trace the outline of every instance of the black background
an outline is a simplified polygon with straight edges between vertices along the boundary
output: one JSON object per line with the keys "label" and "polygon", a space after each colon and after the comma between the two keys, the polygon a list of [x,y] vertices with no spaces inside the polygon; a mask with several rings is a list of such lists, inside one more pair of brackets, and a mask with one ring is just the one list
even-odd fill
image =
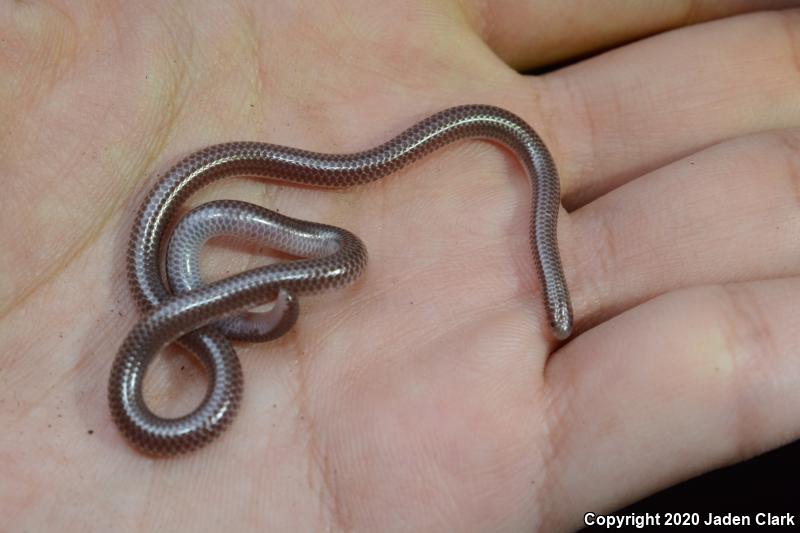
{"label": "black background", "polygon": [[[792,512],[800,521],[800,440],[782,448],[762,455],[743,463],[711,472],[665,490],[614,513],[621,515],[632,513],[699,512],[702,522],[710,511],[717,514],[749,514],[754,517],[757,512],[770,512],[777,514]],[[747,531],[758,529],[779,531],[792,529],[800,531],[800,523],[793,528],[766,527],[714,527],[713,531]],[[694,531],[692,527],[650,527],[643,530],[668,529],[674,531]],[[597,526],[584,528],[580,531],[615,531]]]}

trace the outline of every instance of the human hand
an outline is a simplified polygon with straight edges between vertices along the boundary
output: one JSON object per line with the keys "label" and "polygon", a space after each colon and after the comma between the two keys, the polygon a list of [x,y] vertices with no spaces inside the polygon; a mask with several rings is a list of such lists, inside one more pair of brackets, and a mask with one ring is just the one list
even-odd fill
{"label": "human hand", "polygon": [[[697,2],[688,14],[616,6],[613,15],[566,3],[493,2],[479,5],[442,2],[242,3],[17,3],[0,6],[0,175],[5,188],[0,203],[0,384],[2,432],[0,511],[9,530],[39,530],[55,522],[61,529],[276,530],[552,531],[576,528],[585,512],[606,512],[674,482],[793,440],[798,434],[796,273],[798,143],[797,12],[749,14],[656,36],[537,78],[514,71],[569,58],[700,18],[724,16]],[[111,422],[106,401],[107,373],[120,342],[138,318],[125,281],[124,251],[134,213],[157,173],[196,148],[229,140],[260,140],[328,152],[349,152],[377,145],[431,112],[465,102],[504,106],[529,121],[549,144],[562,176],[561,248],[578,322],[574,338],[560,347],[551,341],[527,241],[528,183],[511,156],[493,144],[462,141],[374,185],[335,193],[247,179],[224,181],[194,196],[192,204],[216,197],[245,199],[296,217],[342,226],[361,236],[371,253],[366,275],[344,290],[301,299],[301,316],[294,330],[276,343],[237,346],[244,369],[245,393],[238,418],[222,437],[198,452],[168,460],[149,459],[128,446]],[[189,357],[173,349],[151,366],[146,396],[155,411],[172,416],[187,411],[201,399],[206,378]],[[215,247],[209,270],[221,276],[266,262],[247,248]]]}

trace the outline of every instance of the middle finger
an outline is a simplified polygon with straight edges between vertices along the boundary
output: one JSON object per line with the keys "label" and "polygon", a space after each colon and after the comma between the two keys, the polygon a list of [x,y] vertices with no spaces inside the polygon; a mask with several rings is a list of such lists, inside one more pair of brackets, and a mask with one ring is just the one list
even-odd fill
{"label": "middle finger", "polygon": [[716,145],[624,185],[569,215],[565,242],[571,242],[567,262],[576,273],[570,280],[580,329],[584,329],[656,295],[686,286],[784,277],[800,273],[796,235],[800,232],[800,219],[797,215],[800,182],[800,130],[795,129],[750,135]]}

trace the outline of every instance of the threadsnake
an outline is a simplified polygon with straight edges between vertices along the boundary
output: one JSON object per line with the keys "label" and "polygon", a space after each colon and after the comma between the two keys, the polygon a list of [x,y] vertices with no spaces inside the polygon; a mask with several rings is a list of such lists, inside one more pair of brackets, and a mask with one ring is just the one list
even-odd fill
{"label": "threadsnake", "polygon": [[[123,435],[143,452],[164,457],[199,448],[223,432],[234,418],[242,396],[243,382],[241,367],[230,339],[260,341],[279,337],[291,328],[298,316],[297,296],[339,287],[356,279],[367,264],[367,250],[358,237],[340,228],[293,219],[251,204],[224,200],[204,204],[188,213],[176,225],[170,236],[166,234],[183,202],[202,186],[232,175],[260,176],[284,182],[330,188],[351,187],[380,179],[445,145],[461,139],[489,139],[507,147],[519,160],[532,183],[531,246],[552,334],[557,339],[567,339],[572,332],[572,311],[557,241],[557,223],[560,204],[560,180],[551,155],[538,134],[523,119],[503,109],[486,105],[469,105],[450,108],[426,118],[384,144],[359,153],[328,154],[257,142],[235,142],[211,146],[189,155],[166,172],[150,190],[138,212],[128,246],[127,265],[128,281],[143,317],[125,338],[113,363],[107,390],[112,418]],[[198,358],[208,373],[209,385],[205,397],[193,412],[177,418],[163,418],[153,413],[143,400],[142,383],[149,363],[163,347],[176,340]],[[205,285],[199,275],[198,251],[207,240],[220,234],[243,237],[304,258],[254,269]],[[255,314],[248,309],[275,301],[271,311]]]}

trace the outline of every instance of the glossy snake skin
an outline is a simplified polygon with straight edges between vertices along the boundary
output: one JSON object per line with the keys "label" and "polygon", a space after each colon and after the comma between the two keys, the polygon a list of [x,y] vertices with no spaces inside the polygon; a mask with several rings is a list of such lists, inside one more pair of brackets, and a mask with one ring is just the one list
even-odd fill
{"label": "glossy snake skin", "polygon": [[[555,165],[544,143],[528,124],[508,111],[485,104],[454,107],[434,114],[379,147],[352,154],[327,154],[256,142],[236,142],[212,146],[191,154],[168,171],[149,192],[136,218],[128,249],[128,277],[134,295],[144,317],[125,338],[111,369],[108,394],[112,417],[121,432],[140,450],[155,455],[171,455],[196,449],[220,434],[234,418],[242,393],[242,375],[238,358],[228,339],[266,340],[284,334],[298,317],[297,295],[339,287],[356,279],[366,265],[367,251],[359,239],[349,232],[329,226],[296,220],[244,202],[222,201],[202,205],[185,216],[175,228],[166,254],[165,233],[180,205],[196,190],[218,179],[235,175],[264,176],[275,180],[331,188],[350,187],[380,179],[447,144],[462,139],[491,139],[513,151],[532,181],[531,245],[552,333],[558,339],[566,339],[572,331],[572,309],[559,255],[556,231],[560,200],[560,184]],[[208,372],[210,386],[199,407],[188,415],[168,420],[151,413],[142,396],[142,381],[148,365],[161,348],[176,340],[198,357]],[[258,268],[206,285],[200,281],[197,254],[206,239],[222,234],[244,237],[305,258]],[[273,310],[263,313],[247,313],[248,309],[275,300]],[[162,258],[167,254],[166,277],[162,275]]]}

